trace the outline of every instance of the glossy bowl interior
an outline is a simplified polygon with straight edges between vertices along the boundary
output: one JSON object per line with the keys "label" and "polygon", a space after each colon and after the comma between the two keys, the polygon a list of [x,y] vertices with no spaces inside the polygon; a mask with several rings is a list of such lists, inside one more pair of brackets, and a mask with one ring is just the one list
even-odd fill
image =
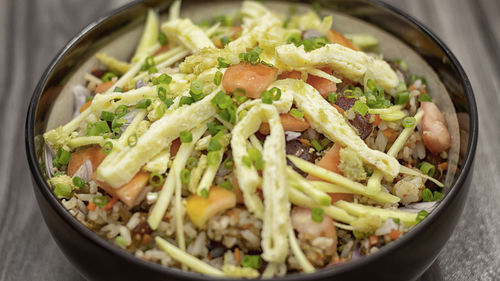
{"label": "glossy bowl interior", "polygon": [[[411,71],[427,75],[431,93],[440,93],[436,101],[445,111],[454,139],[453,153],[459,172],[453,177],[447,178],[448,194],[431,215],[402,238],[384,247],[375,254],[309,275],[291,275],[275,279],[292,280],[327,280],[335,276],[335,280],[414,280],[430,266],[451,234],[461,213],[472,173],[472,166],[477,140],[477,111],[471,87],[463,70],[454,56],[440,40],[422,25],[407,15],[383,3],[376,1],[333,0],[320,2],[323,9],[346,15],[334,19],[334,26],[344,32],[355,31],[378,32],[377,36],[387,37],[391,44],[381,44],[382,52],[389,58],[401,57],[410,62]],[[99,49],[124,59],[131,54],[140,34],[144,16],[150,6],[165,12],[171,1],[146,1],[131,3],[92,23],[73,38],[61,51],[46,70],[34,92],[28,112],[26,127],[26,148],[37,200],[45,220],[54,238],[66,256],[85,277],[94,280],[109,278],[109,271],[116,272],[115,278],[150,280],[208,280],[208,277],[164,267],[139,259],[115,246],[92,232],[71,216],[52,193],[46,181],[46,175],[43,168],[43,141],[40,135],[47,130],[70,120],[72,112],[72,96],[69,92],[73,85],[82,84],[82,75],[97,63],[91,58]],[[204,1],[190,1],[184,0],[183,9],[191,11],[196,18],[214,15],[214,10],[235,6],[234,2],[214,1],[210,3],[210,15],[205,12],[207,5]],[[369,25],[350,20],[353,17],[362,20]]]}

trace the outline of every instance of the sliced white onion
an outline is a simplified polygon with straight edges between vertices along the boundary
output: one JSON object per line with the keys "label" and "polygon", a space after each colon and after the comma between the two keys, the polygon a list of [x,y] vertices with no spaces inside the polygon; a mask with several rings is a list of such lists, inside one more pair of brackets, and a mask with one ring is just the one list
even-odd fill
{"label": "sliced white onion", "polygon": [[74,112],[73,117],[76,117],[80,112],[80,108],[86,103],[86,99],[91,96],[91,94],[89,90],[81,85],[76,85],[72,90],[74,97],[75,100],[74,105]]}
{"label": "sliced white onion", "polygon": [[403,208],[398,208],[399,210],[406,211],[410,212],[417,213],[420,211],[424,210],[430,213],[438,204],[438,201],[434,201],[430,202],[421,202],[410,204]]}
{"label": "sliced white onion", "polygon": [[300,132],[286,131],[285,130],[286,141],[290,141],[296,139],[301,136],[301,133]]}
{"label": "sliced white onion", "polygon": [[86,181],[90,181],[93,170],[92,164],[90,160],[86,160],[78,169],[73,176],[73,177],[77,176],[82,179]]}
{"label": "sliced white onion", "polygon": [[375,235],[380,236],[389,234],[392,230],[396,230],[398,229],[398,225],[391,219],[386,219],[384,223],[375,231]]}

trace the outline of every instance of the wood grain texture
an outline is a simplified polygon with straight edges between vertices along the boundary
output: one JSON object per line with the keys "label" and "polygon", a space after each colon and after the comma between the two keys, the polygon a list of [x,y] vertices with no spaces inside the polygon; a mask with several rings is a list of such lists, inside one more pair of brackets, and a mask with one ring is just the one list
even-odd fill
{"label": "wood grain texture", "polygon": [[[2,0],[0,4],[0,82],[3,88],[0,94],[0,157],[1,161],[0,170],[0,281],[11,280],[83,280],[64,257],[52,239],[40,214],[34,198],[24,153],[23,131],[27,105],[35,85],[48,63],[73,35],[91,21],[126,2],[122,0],[101,1],[97,0],[47,0],[41,1],[19,0]],[[500,221],[497,214],[500,209],[500,172],[499,156],[500,152],[500,117],[498,113],[500,106],[500,16],[500,0],[480,0],[476,1],[460,0],[385,0],[420,20],[438,35],[452,50],[464,67],[473,85],[480,113],[479,143],[476,158],[476,168],[470,193],[463,215],[455,232],[436,262],[419,280],[500,280]]]}

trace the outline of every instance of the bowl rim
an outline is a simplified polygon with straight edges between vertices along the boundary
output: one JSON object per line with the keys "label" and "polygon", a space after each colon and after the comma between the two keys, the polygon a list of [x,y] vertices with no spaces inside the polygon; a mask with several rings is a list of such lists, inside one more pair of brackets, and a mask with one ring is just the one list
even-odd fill
{"label": "bowl rim", "polygon": [[[136,0],[111,11],[90,23],[74,36],[59,52],[45,70],[35,88],[28,108],[25,129],[25,143],[26,155],[32,177],[35,183],[34,188],[38,188],[44,197],[55,211],[70,226],[80,233],[87,239],[99,247],[131,262],[136,263],[149,270],[185,280],[220,280],[220,279],[193,272],[186,272],[173,268],[164,266],[137,258],[132,254],[114,245],[86,227],[73,217],[63,206],[53,193],[44,178],[37,160],[34,131],[36,110],[45,84],[62,58],[81,40],[83,36],[107,20],[136,5],[144,4],[144,0]],[[377,252],[357,260],[351,261],[340,266],[323,269],[311,274],[293,274],[274,278],[271,280],[298,281],[306,278],[311,280],[334,276],[349,271],[361,268],[375,260],[390,254],[394,249],[409,243],[427,228],[436,221],[437,214],[447,207],[460,191],[472,167],[478,140],[478,116],[477,107],[472,87],[466,73],[457,59],[445,43],[423,24],[405,12],[380,0],[369,0],[369,2],[403,18],[427,35],[444,53],[450,60],[450,65],[456,70],[460,77],[465,96],[469,106],[469,131],[468,144],[462,167],[450,188],[448,193],[428,217],[401,238],[383,247]],[[223,280],[240,280],[242,279],[226,278]]]}

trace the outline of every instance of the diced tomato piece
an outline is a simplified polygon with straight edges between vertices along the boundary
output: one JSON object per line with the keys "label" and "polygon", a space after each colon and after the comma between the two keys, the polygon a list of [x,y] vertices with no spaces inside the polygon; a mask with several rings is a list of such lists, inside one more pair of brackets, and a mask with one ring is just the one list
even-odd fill
{"label": "diced tomato piece", "polygon": [[[291,114],[287,113],[285,114],[280,114],[280,119],[284,130],[287,131],[301,132],[306,130],[308,129],[310,125],[307,121],[298,119],[294,117]],[[259,129],[259,132],[264,135],[269,135],[270,133],[270,128],[268,123],[262,123]]]}
{"label": "diced tomato piece", "polygon": [[104,93],[105,92],[111,88],[115,83],[114,81],[110,81],[99,84],[94,90],[94,94]]}
{"label": "diced tomato piece", "polygon": [[330,29],[327,33],[326,35],[328,40],[332,43],[336,43],[344,46],[351,49],[358,51],[359,49],[355,46],[353,45],[351,41],[347,39],[344,35],[337,31],[333,29]]}
{"label": "diced tomato piece", "polygon": [[302,75],[300,71],[291,71],[289,72],[285,72],[279,75],[279,79],[288,79],[286,78],[295,79],[301,79],[302,77]]}
{"label": "diced tomato piece", "polygon": [[225,91],[233,93],[238,88],[245,90],[249,98],[260,98],[262,92],[266,90],[270,84],[276,80],[278,70],[276,68],[260,64],[254,65],[247,63],[241,63],[228,67],[223,77],[222,84]]}
{"label": "diced tomato piece", "polygon": [[[331,92],[335,92],[337,90],[336,83],[333,82],[327,79],[312,75],[308,75],[307,81],[306,82],[312,86],[324,97],[329,96],[327,95]],[[332,70],[329,68],[321,68],[319,69],[329,74],[332,74]]]}
{"label": "diced tomato piece", "polygon": [[90,147],[85,148],[72,153],[68,165],[67,170],[67,174],[71,177],[77,172],[81,165],[83,165],[88,159],[91,163],[94,172],[107,155],[102,151],[101,146],[95,145]]}

